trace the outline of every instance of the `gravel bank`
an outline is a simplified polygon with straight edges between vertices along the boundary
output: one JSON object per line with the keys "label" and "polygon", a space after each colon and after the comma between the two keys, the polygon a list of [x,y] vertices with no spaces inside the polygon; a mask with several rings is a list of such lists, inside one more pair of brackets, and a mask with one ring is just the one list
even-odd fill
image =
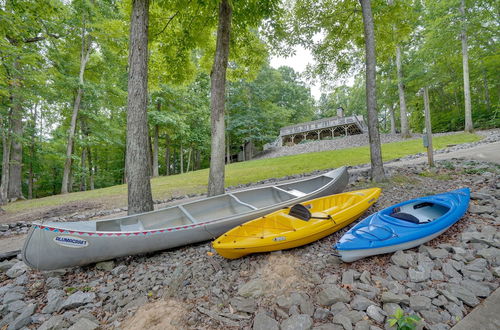
{"label": "gravel bank", "polygon": [[[391,181],[381,185],[384,193],[369,213],[407,199],[467,186],[474,191],[469,211],[462,220],[438,238],[419,248],[393,254],[374,257],[346,265],[332,254],[331,247],[348,228],[302,248],[268,254],[254,255],[230,262],[214,254],[209,242],[154,254],[119,259],[94,265],[50,272],[32,271],[17,259],[0,262],[0,328],[19,329],[24,327],[45,329],[144,328],[160,329],[173,328],[211,329],[222,328],[267,329],[377,329],[386,327],[387,317],[398,307],[421,316],[429,329],[448,329],[499,286],[500,266],[500,217],[500,167],[491,164],[453,160],[440,162],[435,172],[427,172],[422,165],[390,169]],[[348,190],[355,190],[370,186],[365,168],[361,167],[352,177]]]}

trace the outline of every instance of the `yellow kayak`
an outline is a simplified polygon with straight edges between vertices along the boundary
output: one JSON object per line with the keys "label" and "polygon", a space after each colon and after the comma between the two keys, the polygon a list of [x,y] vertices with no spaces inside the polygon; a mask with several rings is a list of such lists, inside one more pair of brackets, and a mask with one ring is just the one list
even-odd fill
{"label": "yellow kayak", "polygon": [[376,202],[381,192],[381,188],[372,188],[327,196],[304,202],[272,213],[258,219],[252,220],[232,229],[219,237],[213,242],[213,246],[220,255],[229,259],[235,259],[253,253],[273,251],[292,248],[310,243],[331,234],[348,225],[361,216],[370,206]]}

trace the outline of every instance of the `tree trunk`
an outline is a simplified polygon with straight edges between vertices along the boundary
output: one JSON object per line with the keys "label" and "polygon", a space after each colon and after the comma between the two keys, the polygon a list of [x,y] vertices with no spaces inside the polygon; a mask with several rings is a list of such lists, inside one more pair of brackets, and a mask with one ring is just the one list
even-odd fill
{"label": "tree trunk", "polygon": [[489,113],[491,113],[491,102],[489,92],[489,87],[485,70],[483,68],[483,81],[485,93],[485,102],[487,106],[488,112]]}
{"label": "tree trunk", "polygon": [[166,134],[166,141],[165,158],[166,170],[166,174],[167,176],[170,175],[170,168],[171,164],[170,157],[171,159],[170,150],[170,139],[168,134]]}
{"label": "tree trunk", "polygon": [[12,96],[11,117],[10,127],[12,133],[11,138],[9,171],[8,190],[8,199],[12,201],[19,199],[24,199],[22,192],[22,165],[23,146],[22,141],[24,128],[22,120],[23,116],[23,109],[17,94]]}
{"label": "tree trunk", "polygon": [[87,189],[87,177],[86,173],[87,173],[86,167],[87,161],[86,156],[87,150],[84,146],[82,149],[81,160],[81,176],[80,187],[80,191],[86,191]]}
{"label": "tree trunk", "polygon": [[186,173],[190,172],[189,171],[189,169],[191,162],[192,148],[189,148],[188,155],[187,164]]}
{"label": "tree trunk", "polygon": [[398,87],[400,107],[401,136],[404,138],[408,138],[411,137],[408,126],[407,111],[405,96],[403,77],[402,69],[401,52],[400,45],[396,45],[396,63],[397,73]]}
{"label": "tree trunk", "polygon": [[195,158],[195,170],[199,170],[201,166],[201,150],[197,149],[196,151]]}
{"label": "tree trunk", "polygon": [[471,104],[470,86],[469,77],[468,54],[468,46],[466,28],[465,4],[465,0],[461,0],[461,4],[460,9],[462,16],[462,29],[461,33],[462,49],[463,69],[464,91],[465,113],[465,132],[473,132],[474,128],[473,128]]}
{"label": "tree trunk", "polygon": [[225,132],[224,116],[226,73],[228,63],[231,21],[232,9],[228,0],[221,0],[219,8],[219,21],[217,35],[216,50],[211,75],[211,127],[212,131],[211,144],[211,152],[210,167],[208,187],[208,196],[214,196],[224,193],[225,169],[225,140],[224,136]]}
{"label": "tree trunk", "polygon": [[158,155],[158,151],[159,147],[158,148],[159,140],[158,142],[159,134],[159,128],[157,124],[155,124],[154,126],[154,130],[153,155],[153,177],[158,177],[159,175]]}
{"label": "tree trunk", "polygon": [[90,55],[92,48],[92,42],[89,35],[86,41],[86,32],[85,28],[82,28],[81,39],[80,65],[79,74],[79,83],[74,103],[70,126],[68,134],[68,138],[63,176],[61,187],[61,194],[65,194],[68,193],[68,187],[70,179],[71,165],[72,161],[71,158],[73,151],[73,145],[76,128],[76,124],[79,111],[84,90],[83,88],[84,80],[84,74]]}
{"label": "tree trunk", "polygon": [[394,115],[394,106],[391,102],[389,105],[390,116],[391,134],[396,134],[395,113]]}
{"label": "tree trunk", "polygon": [[33,197],[34,181],[34,174],[33,165],[35,161],[35,156],[36,152],[35,147],[36,128],[37,112],[38,104],[35,104],[33,108],[31,122],[30,126],[31,126],[30,152],[30,163],[29,167],[28,188],[28,199],[32,199]]}
{"label": "tree trunk", "polygon": [[364,28],[366,55],[366,98],[367,108],[369,141],[370,145],[371,171],[372,180],[379,182],[385,179],[381,150],[380,137],[378,127],[376,96],[376,65],[375,44],[373,19],[370,0],[360,0],[362,8]]}
{"label": "tree trunk", "polygon": [[226,152],[226,164],[230,164],[231,162],[230,145],[230,139],[229,134],[227,134],[226,149],[227,149]]}
{"label": "tree trunk", "polygon": [[149,0],[133,0],[131,18],[129,45],[128,104],[127,119],[126,173],[128,189],[128,211],[129,215],[153,210],[153,204],[150,180],[151,169],[148,142],[147,104],[148,64],[148,46]]}
{"label": "tree trunk", "polygon": [[91,148],[89,147],[91,146],[87,147],[87,157],[88,161],[89,177],[89,182],[90,190],[94,190],[95,189],[94,182],[94,169],[92,159]]}
{"label": "tree trunk", "polygon": [[183,154],[183,147],[181,142],[179,150],[180,162],[180,173],[182,174],[184,173]]}
{"label": "tree trunk", "polygon": [[[0,205],[7,203],[8,199],[9,175],[10,165],[9,167],[11,145],[10,130],[8,126],[10,119],[9,117],[9,121],[1,119],[0,124],[2,128],[2,168],[0,188]],[[9,111],[9,116],[11,115],[11,111]]]}

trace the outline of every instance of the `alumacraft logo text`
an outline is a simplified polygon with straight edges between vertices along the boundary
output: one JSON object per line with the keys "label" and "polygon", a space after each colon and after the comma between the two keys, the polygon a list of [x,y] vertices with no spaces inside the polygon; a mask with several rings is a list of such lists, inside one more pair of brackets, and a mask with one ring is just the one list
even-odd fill
{"label": "alumacraft logo text", "polygon": [[55,236],[54,241],[58,244],[62,246],[76,248],[81,248],[86,247],[89,245],[88,241],[87,241],[83,239],[71,236]]}

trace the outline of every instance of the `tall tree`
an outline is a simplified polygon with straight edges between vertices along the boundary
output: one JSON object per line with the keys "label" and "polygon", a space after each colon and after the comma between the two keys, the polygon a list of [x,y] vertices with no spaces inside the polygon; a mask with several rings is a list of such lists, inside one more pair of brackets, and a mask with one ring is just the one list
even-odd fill
{"label": "tall tree", "polygon": [[68,193],[72,161],[73,146],[77,122],[78,114],[81,104],[84,91],[84,75],[89,58],[92,51],[92,37],[87,29],[88,21],[87,13],[82,13],[81,39],[80,56],[79,77],[77,90],[73,105],[73,108],[70,125],[68,133],[68,139],[66,149],[66,156],[61,187],[61,193],[64,194]]}
{"label": "tall tree", "polygon": [[149,13],[149,0],[133,0],[130,29],[129,52],[128,96],[127,129],[126,170],[128,190],[128,214],[134,214],[153,210],[153,205],[150,180],[151,166],[148,143],[149,143],[147,116],[148,58],[148,35]]}
{"label": "tall tree", "polygon": [[464,91],[465,113],[465,132],[472,132],[473,130],[472,114],[471,105],[471,98],[469,76],[469,63],[467,35],[466,24],[466,15],[465,0],[461,0],[460,6],[460,10],[462,18],[461,36],[462,52],[463,69]]}
{"label": "tall tree", "polygon": [[225,99],[226,72],[228,64],[232,9],[228,0],[221,0],[219,7],[219,20],[217,34],[216,50],[211,75],[211,124],[212,130],[210,170],[209,174],[208,191],[208,196],[213,196],[225,193],[224,192],[225,164],[224,165],[225,153],[225,137],[224,133],[225,127],[224,119]]}
{"label": "tall tree", "polygon": [[364,29],[366,55],[366,96],[368,119],[368,128],[370,149],[371,167],[371,172],[372,180],[379,182],[385,179],[381,151],[381,146],[378,125],[378,118],[376,96],[376,64],[375,45],[374,26],[370,0],[360,0],[362,10]]}

